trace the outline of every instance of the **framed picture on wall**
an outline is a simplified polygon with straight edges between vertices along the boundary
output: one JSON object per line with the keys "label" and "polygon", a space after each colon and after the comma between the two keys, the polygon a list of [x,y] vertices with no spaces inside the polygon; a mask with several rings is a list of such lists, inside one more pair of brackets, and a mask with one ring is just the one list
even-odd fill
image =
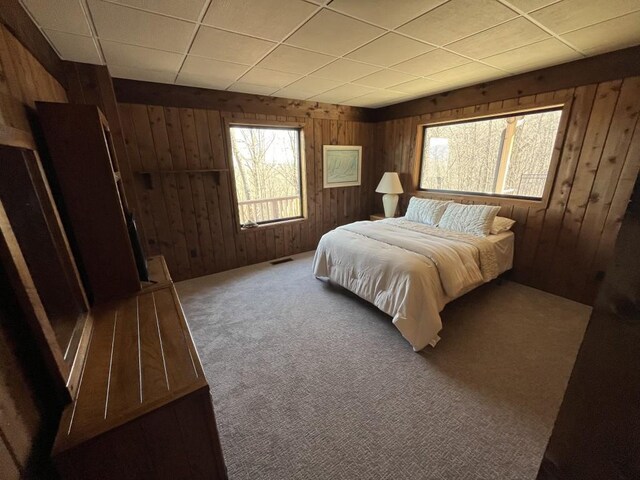
{"label": "framed picture on wall", "polygon": [[323,145],[323,187],[328,188],[357,186],[361,185],[361,168],[362,146],[357,146]]}

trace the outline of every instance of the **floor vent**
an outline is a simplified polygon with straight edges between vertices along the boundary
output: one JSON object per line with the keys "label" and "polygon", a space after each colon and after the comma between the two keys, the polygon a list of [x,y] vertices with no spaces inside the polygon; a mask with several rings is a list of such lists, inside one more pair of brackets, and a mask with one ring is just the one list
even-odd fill
{"label": "floor vent", "polygon": [[277,265],[288,262],[293,261],[293,259],[289,257],[285,258],[277,260],[270,262],[271,265]]}

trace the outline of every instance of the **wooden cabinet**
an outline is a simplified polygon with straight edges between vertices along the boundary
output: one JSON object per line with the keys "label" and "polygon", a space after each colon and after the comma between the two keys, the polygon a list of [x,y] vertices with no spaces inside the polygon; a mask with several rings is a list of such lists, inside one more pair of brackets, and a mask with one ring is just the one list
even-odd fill
{"label": "wooden cabinet", "polygon": [[140,282],[125,217],[126,204],[108,124],[97,106],[41,102],[37,102],[38,115],[42,126],[50,157],[47,171],[73,249],[89,296],[96,303],[124,297],[139,290]]}
{"label": "wooden cabinet", "polygon": [[161,256],[149,262],[155,283],[133,296],[95,307],[90,312],[93,330],[84,365],[82,378],[74,401],[63,413],[53,452],[54,463],[63,479],[170,479],[183,478],[209,480],[225,479],[226,475],[208,385],[176,293]]}
{"label": "wooden cabinet", "polygon": [[[35,436],[35,403],[52,403],[46,410],[53,420],[64,406],[51,457],[62,479],[227,479],[208,384],[164,259],[156,256],[148,261],[151,282],[139,283],[124,219],[125,202],[118,189],[117,164],[109,151],[108,130],[96,107],[39,104],[52,156],[49,177],[57,182],[60,216],[36,152],[31,149],[0,146],[0,165],[6,175],[0,175],[0,318],[23,337],[21,321],[25,321],[35,341],[19,345],[33,364],[23,372],[7,364],[17,382],[38,380],[42,398],[23,397],[24,409],[16,411],[10,397],[7,421],[0,442],[0,477],[19,475],[14,465],[25,465],[30,454],[25,433]],[[75,240],[76,256],[97,301],[89,308],[61,219],[66,215],[66,233]],[[13,352],[6,348],[8,335],[3,331],[0,340],[0,359],[14,363]],[[8,459],[7,439],[22,449],[19,457]],[[52,381],[50,386],[40,364],[40,356]],[[19,392],[30,392],[21,386]]]}

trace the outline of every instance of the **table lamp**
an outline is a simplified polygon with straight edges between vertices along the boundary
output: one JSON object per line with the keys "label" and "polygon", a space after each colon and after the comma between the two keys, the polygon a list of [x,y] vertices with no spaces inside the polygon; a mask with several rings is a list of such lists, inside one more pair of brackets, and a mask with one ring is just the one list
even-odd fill
{"label": "table lamp", "polygon": [[385,172],[375,191],[384,194],[382,198],[383,202],[385,217],[389,218],[394,216],[396,212],[399,196],[398,194],[403,193],[403,189],[397,172]]}

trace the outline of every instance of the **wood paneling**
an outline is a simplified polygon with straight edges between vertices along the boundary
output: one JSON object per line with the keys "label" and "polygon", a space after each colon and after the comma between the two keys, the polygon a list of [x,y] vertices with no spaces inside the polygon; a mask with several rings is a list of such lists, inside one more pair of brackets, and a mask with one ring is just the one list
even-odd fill
{"label": "wood paneling", "polygon": [[[55,398],[53,393],[46,389],[52,387],[33,375],[47,376],[38,366],[31,368],[37,356],[33,351],[25,352],[31,345],[28,338],[16,336],[16,330],[24,320],[12,312],[5,318],[4,303],[0,302],[4,306],[0,323],[0,422],[0,451],[0,477],[11,480],[31,469],[47,455],[42,450],[33,448],[39,438],[46,438],[47,422],[55,421]],[[64,88],[9,31],[5,26],[0,24],[0,139],[4,145],[29,146],[35,144],[31,123],[34,104],[37,100],[66,102],[67,98]],[[4,464],[3,458],[10,458],[12,463]],[[1,2],[0,8],[4,14],[5,2]],[[6,295],[12,290],[2,290]],[[3,284],[2,289],[8,287]]]}
{"label": "wood paneling", "polygon": [[608,53],[492,81],[424,97],[377,109],[373,113],[372,118],[377,121],[382,121],[435,112],[501,101],[597,83],[640,75],[640,46],[637,46]]}
{"label": "wood paneling", "polygon": [[12,128],[15,133],[29,139],[33,138],[30,121],[35,103],[37,100],[66,102],[67,98],[64,88],[53,78],[28,50],[23,47],[4,25],[0,24],[0,127]]}
{"label": "wood paneling", "polygon": [[640,239],[640,183],[637,183],[632,202],[622,222],[614,256],[607,267],[607,274],[598,296],[559,411],[537,478],[539,480],[565,480],[636,479],[640,477],[640,371],[636,366],[640,352],[640,257],[637,252]]}
{"label": "wood paneling", "polygon": [[287,116],[360,121],[368,121],[373,113],[372,109],[267,96],[200,88],[123,79],[113,79],[117,100],[122,103],[127,103],[214,110],[239,113],[247,112],[265,115]]}
{"label": "wood paneling", "polygon": [[[289,115],[272,115],[152,105],[120,103],[120,113],[131,172],[155,172],[151,174],[134,174],[134,189],[128,192],[140,207],[136,213],[144,232],[146,254],[151,255],[164,254],[174,279],[180,280],[268,260],[314,249],[321,235],[336,226],[367,218],[371,212],[370,193],[374,179],[373,129],[371,124],[357,121]],[[306,218],[249,230],[240,230],[237,226],[230,160],[225,143],[227,123],[244,121],[293,122],[303,125],[304,139]],[[323,144],[354,144],[363,146],[363,181],[360,187],[322,189],[322,148]],[[223,170],[218,172],[206,171],[212,169]]]}
{"label": "wood paneling", "polygon": [[[496,204],[502,207],[500,214],[515,219],[516,249],[513,276],[516,281],[585,303],[591,304],[603,275],[603,267],[608,260],[638,172],[640,131],[637,125],[640,108],[640,76],[621,79],[534,95],[530,95],[377,123],[377,151],[376,178],[386,171],[399,171],[407,192],[414,192],[418,185],[420,152],[416,152],[418,125],[442,119],[464,118],[474,114],[480,115],[511,108],[515,110],[571,97],[571,111],[561,143],[556,145],[560,158],[548,205],[523,204],[515,200],[451,195],[446,197],[463,202]],[[427,192],[418,192],[420,196],[430,197]]]}
{"label": "wood paneling", "polygon": [[64,85],[64,70],[62,61],[27,13],[18,0],[0,0],[0,22],[31,52],[35,55],[36,61],[46,69],[56,80]]}

